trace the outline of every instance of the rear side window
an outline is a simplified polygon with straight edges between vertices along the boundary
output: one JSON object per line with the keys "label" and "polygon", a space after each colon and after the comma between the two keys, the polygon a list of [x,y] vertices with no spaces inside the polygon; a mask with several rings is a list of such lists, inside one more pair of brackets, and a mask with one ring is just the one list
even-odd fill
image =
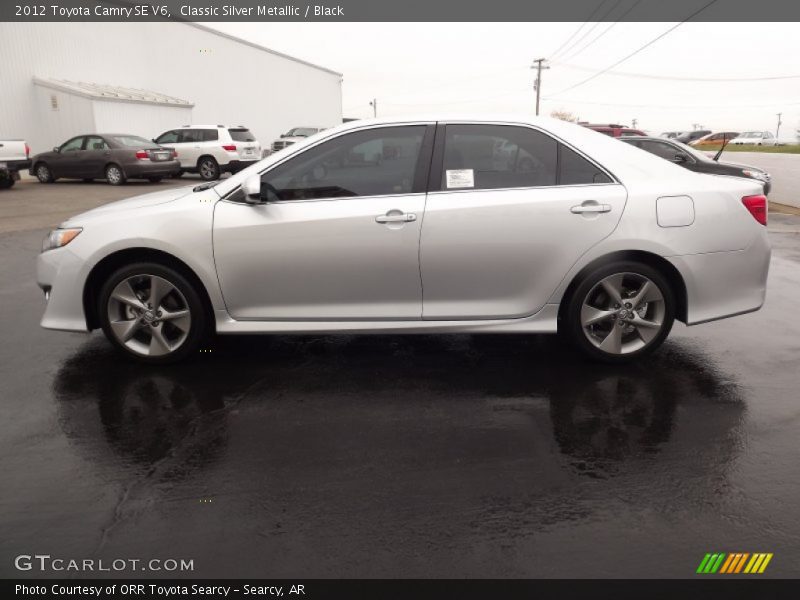
{"label": "rear side window", "polygon": [[255,138],[249,130],[245,128],[230,128],[228,131],[233,141],[244,142],[254,142]]}
{"label": "rear side window", "polygon": [[559,172],[558,185],[576,185],[585,184],[608,183],[612,182],[608,175],[594,164],[562,144],[559,144]]}
{"label": "rear side window", "polygon": [[203,142],[217,141],[219,138],[219,133],[217,129],[204,129],[200,130],[202,139]]}
{"label": "rear side window", "polygon": [[504,125],[446,125],[441,190],[466,189],[495,189],[547,186],[556,185],[558,143],[552,138],[540,132],[527,128]]}

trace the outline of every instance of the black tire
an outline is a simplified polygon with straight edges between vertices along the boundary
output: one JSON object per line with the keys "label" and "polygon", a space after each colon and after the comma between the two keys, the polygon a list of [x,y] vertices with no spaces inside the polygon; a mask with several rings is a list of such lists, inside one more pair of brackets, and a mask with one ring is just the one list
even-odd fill
{"label": "black tire", "polygon": [[154,177],[150,177],[146,178],[152,183],[157,183],[161,181],[162,181],[163,177],[159,176],[155,176]]}
{"label": "black tire", "polygon": [[13,187],[15,183],[15,180],[9,176],[9,178],[3,179],[0,180],[0,189],[9,189]]}
{"label": "black tire", "polygon": [[[658,270],[646,264],[635,261],[620,261],[599,267],[588,274],[581,280],[567,299],[566,309],[562,315],[563,320],[561,329],[569,339],[571,343],[592,359],[616,364],[629,362],[652,352],[660,346],[669,334],[675,319],[675,296],[666,277]],[[626,284],[645,278],[657,287],[663,300],[643,304],[646,311],[657,310],[661,312],[660,319],[661,325],[654,337],[645,341],[636,328],[626,325],[620,326],[622,339],[629,339],[625,343],[634,349],[620,353],[611,353],[600,348],[590,340],[590,333],[584,329],[582,318],[582,308],[590,293],[598,293],[595,288],[606,278],[615,275],[622,275]],[[601,328],[600,334],[591,337],[598,342],[604,328],[616,328],[619,324],[619,317],[615,314],[607,320],[591,326]],[[614,311],[616,304],[609,298],[609,310]],[[621,306],[619,310],[625,313],[625,306]],[[628,310],[626,316],[635,316]],[[652,328],[645,328],[649,333]],[[652,310],[647,304],[652,304]],[[653,318],[646,316],[649,321]],[[636,346],[643,343],[641,347]]]}
{"label": "black tire", "polygon": [[[96,308],[102,330],[112,345],[125,355],[136,360],[149,364],[168,364],[177,362],[197,353],[199,346],[206,341],[210,330],[210,320],[199,292],[193,283],[179,271],[157,263],[141,262],[122,267],[113,273],[102,286],[98,295]],[[127,346],[118,339],[112,329],[109,317],[111,295],[117,285],[129,278],[140,276],[145,279],[149,276],[156,276],[164,279],[178,290],[190,313],[191,324],[185,338],[176,348],[168,353],[155,356],[144,355]],[[146,323],[140,328],[143,336],[147,337],[148,327]]]}
{"label": "black tire", "polygon": [[107,182],[111,185],[122,185],[126,183],[127,177],[122,167],[114,163],[109,163],[105,169],[105,177]]}
{"label": "black tire", "polygon": [[38,179],[42,183],[52,183],[56,180],[51,170],[47,164],[42,162],[37,164],[35,169],[35,173]]}
{"label": "black tire", "polygon": [[221,174],[219,165],[213,157],[209,156],[203,156],[198,161],[197,166],[197,170],[203,180],[208,181],[218,180]]}

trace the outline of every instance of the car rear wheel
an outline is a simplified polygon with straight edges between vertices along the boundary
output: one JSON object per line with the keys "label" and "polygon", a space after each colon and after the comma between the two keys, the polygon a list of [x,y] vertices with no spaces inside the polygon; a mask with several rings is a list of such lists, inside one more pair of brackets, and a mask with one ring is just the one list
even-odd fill
{"label": "car rear wheel", "polygon": [[127,178],[124,172],[121,167],[117,165],[112,163],[107,166],[105,170],[105,175],[107,182],[111,185],[121,185],[126,182]]}
{"label": "car rear wheel", "polygon": [[198,162],[198,171],[202,179],[208,181],[219,179],[220,175],[220,169],[216,160],[212,157],[202,157]]}
{"label": "car rear wheel", "polygon": [[48,165],[44,163],[39,163],[36,167],[35,172],[38,179],[41,183],[51,183],[55,181],[55,179]]}
{"label": "car rear wheel", "polygon": [[660,346],[668,335],[674,322],[675,308],[674,295],[665,277],[657,270],[643,263],[626,261],[611,264],[594,270],[581,281],[569,298],[566,314],[566,330],[573,344],[592,358],[613,363],[627,362],[651,352]]}
{"label": "car rear wheel", "polygon": [[15,182],[14,178],[8,177],[10,178],[0,180],[0,189],[9,189],[14,186]]}
{"label": "car rear wheel", "polygon": [[126,354],[146,363],[168,363],[178,361],[196,351],[206,334],[208,319],[199,293],[188,279],[174,269],[155,263],[138,263],[121,268],[106,281],[100,292],[97,309],[103,331],[112,344]]}

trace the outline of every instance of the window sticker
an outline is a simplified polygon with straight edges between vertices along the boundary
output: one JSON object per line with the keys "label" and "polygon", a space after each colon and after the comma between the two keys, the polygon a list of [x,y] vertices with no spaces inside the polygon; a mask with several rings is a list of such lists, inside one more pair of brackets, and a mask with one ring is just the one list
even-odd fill
{"label": "window sticker", "polygon": [[447,188],[451,189],[462,188],[474,188],[474,173],[472,169],[459,169],[457,170],[446,170],[446,180]]}

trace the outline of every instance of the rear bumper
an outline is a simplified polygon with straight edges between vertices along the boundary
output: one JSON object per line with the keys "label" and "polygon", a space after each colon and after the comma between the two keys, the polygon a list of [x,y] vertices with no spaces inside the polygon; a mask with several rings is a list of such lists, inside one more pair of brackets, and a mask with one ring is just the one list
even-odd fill
{"label": "rear bumper", "polygon": [[221,165],[220,168],[223,172],[228,172],[232,174],[242,170],[256,163],[260,159],[256,158],[246,160],[234,160],[230,161],[227,165]]}
{"label": "rear bumper", "polygon": [[179,161],[175,160],[159,162],[147,161],[138,161],[138,162],[125,165],[125,172],[128,177],[136,178],[139,177],[147,177],[168,176],[177,172],[181,169]]}
{"label": "rear bumper", "polygon": [[6,168],[10,171],[17,171],[30,169],[31,165],[31,161],[27,159],[25,160],[6,160],[0,159],[0,163],[6,163]]}
{"label": "rear bumper", "polygon": [[765,300],[767,279],[771,255],[771,251],[765,227],[750,245],[743,250],[666,257],[678,270],[682,276],[686,286],[687,296],[687,325],[693,325],[755,311],[761,308]]}

